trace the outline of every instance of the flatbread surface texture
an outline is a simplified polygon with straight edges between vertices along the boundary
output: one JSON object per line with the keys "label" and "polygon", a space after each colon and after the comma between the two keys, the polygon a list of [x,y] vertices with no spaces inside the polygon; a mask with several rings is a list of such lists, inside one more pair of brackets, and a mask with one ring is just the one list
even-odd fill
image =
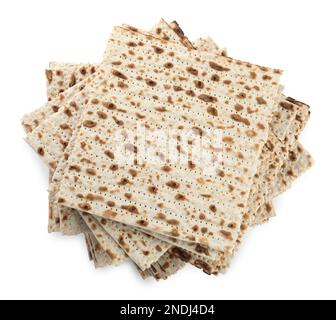
{"label": "flatbread surface texture", "polygon": [[[89,141],[89,137],[92,133],[99,134],[106,125],[117,130],[121,127],[134,129],[134,125],[139,122],[133,106],[128,103],[123,90],[127,89],[127,94],[133,93],[134,98],[147,99],[148,93],[156,93],[166,101],[163,116],[161,109],[156,111],[167,123],[174,125],[179,118],[175,118],[169,111],[169,90],[181,91],[186,97],[183,102],[195,102],[190,108],[195,109],[188,112],[189,116],[181,116],[179,126],[186,124],[191,128],[205,127],[206,122],[200,123],[194,112],[199,112],[206,109],[205,116],[212,121],[213,127],[227,125],[226,132],[228,136],[234,134],[230,129],[244,131],[245,135],[238,136],[237,149],[242,151],[233,152],[233,156],[229,160],[241,179],[245,179],[244,183],[239,183],[243,186],[247,185],[246,193],[248,193],[253,174],[257,167],[260,150],[256,150],[256,145],[264,143],[267,138],[267,129],[274,105],[274,100],[279,86],[275,79],[279,78],[280,71],[267,69],[239,62],[239,69],[244,69],[241,75],[248,82],[261,85],[266,88],[248,97],[246,93],[239,93],[229,89],[231,86],[246,91],[245,87],[240,84],[228,85],[228,91],[232,94],[224,93],[222,87],[214,86],[214,90],[207,90],[207,94],[195,84],[195,78],[199,78],[197,73],[218,71],[224,73],[226,77],[231,78],[230,73],[237,63],[232,60],[222,57],[211,56],[211,61],[207,54],[195,53],[191,54],[186,49],[165,43],[168,56],[178,65],[179,78],[174,81],[179,84],[179,90],[175,88],[164,88],[175,76],[165,75],[159,78],[163,83],[159,86],[152,70],[153,66],[142,60],[138,67],[146,67],[143,72],[135,70],[133,65],[137,64],[132,54],[129,58],[126,54],[129,50],[130,40],[141,41],[141,45],[131,45],[134,55],[142,55],[150,50],[156,54],[157,66],[168,59],[160,48],[161,40],[121,28],[116,28],[113,47],[121,51],[119,58],[126,56],[121,64],[117,61],[100,69],[100,75],[91,84],[91,89],[83,90],[80,95],[89,97],[91,92],[106,89],[106,83],[115,89],[110,92],[112,101],[117,107],[105,104],[110,102],[94,98],[90,101],[88,97],[86,118],[82,123],[79,136],[83,137],[85,141]],[[182,238],[184,240],[206,243],[217,249],[225,251],[225,242],[231,242],[237,232],[234,228],[220,226],[222,219],[218,219],[214,213],[218,211],[228,215],[230,222],[230,226],[240,227],[244,204],[233,201],[228,203],[236,203],[235,207],[226,208],[215,200],[217,205],[213,204],[216,208],[206,210],[205,215],[213,218],[212,227],[216,226],[211,235],[204,236],[207,227],[199,217],[194,219],[193,223],[198,222],[202,229],[197,232],[193,231],[187,219],[183,216],[184,221],[177,219],[176,215],[170,208],[157,209],[157,199],[153,198],[153,192],[145,192],[137,201],[140,205],[144,196],[152,203],[150,209],[154,212],[160,211],[167,216],[169,221],[174,222],[174,224],[170,224],[154,216],[150,223],[147,218],[138,220],[138,211],[129,199],[125,200],[115,193],[109,197],[110,201],[117,200],[121,203],[112,209],[106,206],[93,202],[86,207],[83,202],[73,203],[74,199],[70,199],[70,193],[66,191],[71,178],[67,181],[63,181],[62,189],[58,196],[60,201],[64,200],[66,204],[85,211],[91,206],[95,205],[93,212],[98,215],[106,216],[109,211],[113,211],[110,218],[127,224],[136,225],[161,233]],[[172,173],[169,174],[170,179],[156,187],[165,191],[164,199],[174,199],[176,203],[182,210],[186,210],[186,203],[192,204],[196,210],[203,210],[210,201],[202,196],[198,199],[189,192],[185,181],[175,181],[171,180]],[[149,168],[142,168],[137,176],[128,178],[131,167],[113,173],[107,172],[104,182],[112,183],[125,191],[130,190],[135,191],[131,194],[136,198],[144,182],[138,179],[144,174],[154,179],[154,174],[160,174],[163,180],[169,178],[164,170]],[[158,120],[151,114],[155,107],[149,110],[141,107],[141,102],[132,102],[140,104],[139,110],[146,126],[153,129],[157,129]],[[246,99],[245,104],[254,109],[259,108],[255,113],[251,114],[245,111],[244,117],[237,113],[235,106],[238,99]],[[106,156],[106,150],[99,149],[98,145],[91,145],[89,149],[94,150],[96,154],[101,155],[101,167],[110,163],[111,157]],[[225,178],[225,172],[220,171],[213,178],[213,185],[223,184],[223,180],[228,180],[233,184],[237,185],[233,178]],[[204,195],[206,189],[198,184],[195,174],[191,173],[191,182]],[[68,167],[67,176],[72,177],[70,167],[79,166],[78,159],[70,158],[68,163],[73,163]],[[211,105],[218,106],[217,102],[228,98],[232,98],[220,111]],[[261,81],[250,74],[257,71],[262,74],[272,74],[274,81],[269,81],[270,75],[261,77]],[[125,144],[125,150],[131,154],[137,149],[131,147],[130,144]],[[105,141],[103,146],[109,145],[110,149],[115,150],[115,145],[113,141]],[[157,104],[157,99],[148,97],[147,103]],[[260,132],[249,133],[250,126]],[[192,60],[194,67],[186,67]],[[187,93],[194,92],[195,96],[189,97]],[[140,218],[145,218],[146,213],[140,213]],[[176,193],[176,189],[182,190],[184,194]],[[178,100],[173,107],[181,106]],[[109,98],[109,93],[105,92],[104,98]],[[204,82],[211,82],[203,75]],[[195,240],[191,240],[195,234],[199,237]],[[106,117],[100,118],[99,114],[104,113]],[[103,172],[96,173],[103,178]],[[122,179],[132,180],[131,184]],[[82,192],[87,186],[81,185]],[[200,70],[194,69],[198,63]],[[243,162],[246,166],[242,167],[239,162]],[[111,122],[108,118],[111,110]],[[180,171],[186,168],[175,168]],[[120,172],[124,172],[124,176],[120,176]],[[87,174],[90,168],[85,168]],[[96,194],[102,191],[94,190]],[[147,223],[154,225],[149,227]],[[160,100],[160,104],[165,103]],[[98,116],[97,118],[88,116]],[[181,176],[181,172],[177,176]]]}

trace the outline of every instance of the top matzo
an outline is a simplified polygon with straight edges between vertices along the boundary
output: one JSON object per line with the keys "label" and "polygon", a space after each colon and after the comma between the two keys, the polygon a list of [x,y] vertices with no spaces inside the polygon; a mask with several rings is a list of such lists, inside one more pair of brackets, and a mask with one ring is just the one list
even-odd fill
{"label": "top matzo", "polygon": [[[184,240],[200,243],[221,251],[229,251],[237,238],[254,174],[257,168],[260,151],[268,136],[268,127],[279,86],[280,71],[264,68],[223,57],[192,51],[152,37],[117,27],[111,38],[111,44],[116,56],[114,63],[100,67],[94,81],[77,96],[77,107],[84,107],[82,123],[73,152],[69,158],[69,165],[58,196],[59,202],[71,207]],[[119,164],[113,153],[120,143],[112,135],[121,129],[135,131],[138,123],[143,124],[149,132],[159,129],[192,129],[194,142],[210,133],[212,129],[220,129],[224,135],[221,150],[224,156],[215,174],[204,178],[201,168],[189,162],[187,166],[166,163],[160,166],[132,163]],[[136,156],[138,148],[125,137],[124,148],[129,157]],[[219,155],[219,148],[208,141],[204,148],[215,157]],[[160,146],[151,146],[160,153]],[[99,95],[91,95],[95,90]],[[184,151],[177,148],[179,154]]]}

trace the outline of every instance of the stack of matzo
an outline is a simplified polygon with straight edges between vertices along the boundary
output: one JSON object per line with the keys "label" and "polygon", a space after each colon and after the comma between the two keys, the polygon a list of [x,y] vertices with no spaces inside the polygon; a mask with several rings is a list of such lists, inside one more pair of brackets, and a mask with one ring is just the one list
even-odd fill
{"label": "stack of matzo", "polygon": [[210,274],[217,274],[227,269],[248,227],[266,222],[275,214],[272,199],[289,188],[293,181],[313,164],[311,157],[297,140],[309,117],[309,107],[305,104],[283,95],[280,81],[281,71],[229,58],[225,50],[221,49],[209,38],[190,42],[176,23],[167,24],[162,19],[149,33],[126,25],[114,28],[101,64],[80,64],[52,63],[46,72],[48,103],[22,119],[27,135],[27,141],[50,168],[49,209],[49,231],[69,235],[84,234],[90,257],[97,267],[117,266],[129,258],[135,263],[143,277],[153,276],[157,279],[165,279],[189,263]]}

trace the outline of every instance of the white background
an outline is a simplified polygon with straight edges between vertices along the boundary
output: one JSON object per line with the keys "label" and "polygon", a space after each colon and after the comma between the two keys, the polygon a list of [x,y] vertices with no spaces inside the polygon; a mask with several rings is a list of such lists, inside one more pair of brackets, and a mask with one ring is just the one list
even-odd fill
{"label": "white background", "polygon": [[[336,213],[335,204],[336,196],[335,151],[336,107],[335,102],[336,48],[335,44],[336,14],[335,1],[284,1],[203,1],[158,1],[111,1],[87,0],[27,1],[0,1],[0,89],[1,103],[0,130],[1,134],[0,179],[0,298],[170,299],[217,299],[336,298]],[[95,270],[88,259],[83,237],[70,238],[47,234],[47,169],[23,140],[24,134],[19,122],[23,115],[42,105],[45,100],[45,85],[44,70],[49,61],[76,62],[99,62],[112,27],[125,22],[148,30],[162,17],[169,21],[176,19],[191,39],[210,35],[222,46],[228,48],[230,56],[260,64],[285,69],[282,83],[286,86],[285,93],[311,105],[312,116],[301,140],[314,157],[316,165],[294,184],[293,188],[275,201],[278,216],[269,223],[250,231],[229,272],[219,277],[210,277],[195,268],[187,267],[167,281],[157,283],[153,280],[143,281],[130,263],[115,269]]]}

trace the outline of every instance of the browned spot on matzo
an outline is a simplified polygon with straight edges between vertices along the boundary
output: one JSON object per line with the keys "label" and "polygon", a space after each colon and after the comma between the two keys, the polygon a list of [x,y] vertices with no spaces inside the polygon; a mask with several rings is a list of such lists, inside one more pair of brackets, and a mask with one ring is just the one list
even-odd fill
{"label": "browned spot on matzo", "polygon": [[124,122],[123,121],[118,119],[117,117],[113,116],[113,119],[118,126],[123,126],[124,124]]}
{"label": "browned spot on matzo", "polygon": [[73,115],[70,109],[68,108],[64,108],[64,112],[69,118],[73,116]]}
{"label": "browned spot on matzo", "polygon": [[248,126],[250,125],[250,121],[248,119],[241,116],[237,114],[232,114],[231,116],[231,120],[232,119],[235,121],[243,123]]}
{"label": "browned spot on matzo", "polygon": [[162,113],[169,111],[164,107],[156,107],[155,110]]}
{"label": "browned spot on matzo", "polygon": [[244,93],[240,93],[235,96],[239,99],[245,99],[247,95]]}
{"label": "browned spot on matzo", "polygon": [[199,80],[195,80],[194,82],[195,86],[199,89],[203,89],[205,86],[203,82]]}
{"label": "browned spot on matzo", "polygon": [[219,82],[220,81],[220,77],[216,74],[215,74],[211,76],[211,80],[215,82]]}
{"label": "browned spot on matzo", "polygon": [[108,115],[107,117],[107,114],[101,111],[97,111],[97,114],[100,119],[105,119],[103,120],[107,119]]}
{"label": "browned spot on matzo", "polygon": [[242,111],[244,108],[242,105],[238,104],[235,105],[235,110],[238,112]]}
{"label": "browned spot on matzo", "polygon": [[155,87],[157,84],[154,80],[148,79],[145,80],[145,81],[147,85],[151,87]]}
{"label": "browned spot on matzo", "polygon": [[165,68],[170,69],[174,67],[174,65],[172,63],[168,62],[169,63],[165,63],[164,66]]}
{"label": "browned spot on matzo", "polygon": [[77,165],[70,165],[69,168],[70,171],[75,171],[79,173],[81,170],[81,168]]}
{"label": "browned spot on matzo", "polygon": [[69,125],[67,124],[61,124],[60,127],[63,131],[64,130],[71,129]]}
{"label": "browned spot on matzo", "polygon": [[118,183],[118,185],[123,186],[130,184],[130,181],[126,178],[122,178]]}
{"label": "browned spot on matzo", "polygon": [[212,205],[209,207],[210,211],[211,211],[215,213],[217,212],[217,207],[214,205]]}
{"label": "browned spot on matzo", "polygon": [[97,124],[97,123],[91,120],[86,120],[83,122],[83,126],[89,128],[94,128]]}
{"label": "browned spot on matzo", "polygon": [[261,130],[264,130],[265,128],[265,126],[261,123],[257,123],[257,127]]}
{"label": "browned spot on matzo", "polygon": [[56,201],[60,204],[62,204],[66,202],[64,198],[58,198],[58,201]]}
{"label": "browned spot on matzo", "polygon": [[146,227],[150,224],[146,221],[144,220],[140,220],[136,222],[137,224],[143,227]]}
{"label": "browned spot on matzo", "polygon": [[185,90],[180,86],[173,86],[174,91],[179,92]]}
{"label": "browned spot on matzo", "polygon": [[53,77],[53,72],[50,70],[46,70],[45,73],[47,79],[50,85],[51,81],[52,83]]}
{"label": "browned spot on matzo", "polygon": [[52,107],[53,112],[55,112],[55,113],[59,111],[59,106],[55,106],[57,105],[53,106]]}
{"label": "browned spot on matzo", "polygon": [[167,186],[174,189],[178,189],[180,186],[180,184],[178,182],[174,181],[170,181],[166,183]]}
{"label": "browned spot on matzo", "polygon": [[131,169],[130,168],[129,173],[133,178],[137,176],[137,171],[133,169]]}
{"label": "browned spot on matzo", "polygon": [[257,133],[253,130],[248,130],[247,129],[246,134],[249,138],[253,138],[257,136]]}
{"label": "browned spot on matzo", "polygon": [[104,152],[106,156],[113,160],[115,159],[115,156],[113,152],[109,150],[107,150]]}
{"label": "browned spot on matzo", "polygon": [[273,143],[269,140],[268,140],[265,145],[270,151],[273,151],[275,147]]}
{"label": "browned spot on matzo", "polygon": [[272,77],[268,75],[265,75],[261,78],[264,80],[272,80]]}
{"label": "browned spot on matzo", "polygon": [[104,197],[103,197],[100,195],[90,193],[88,194],[87,194],[85,198],[90,201],[104,201]]}
{"label": "browned spot on matzo", "polygon": [[267,103],[265,99],[261,97],[257,97],[256,100],[259,105],[266,105]]}
{"label": "browned spot on matzo", "polygon": [[234,143],[234,139],[233,138],[229,136],[225,136],[224,138],[223,136],[223,142],[227,143],[228,144],[233,144]]}
{"label": "browned spot on matzo", "polygon": [[124,75],[124,74],[117,70],[112,70],[112,74],[115,76],[124,80],[127,80],[127,76]]}
{"label": "browned spot on matzo", "polygon": [[256,72],[250,72],[250,78],[252,79],[256,79],[257,77],[257,76]]}
{"label": "browned spot on matzo", "polygon": [[209,62],[209,66],[213,69],[217,71],[222,71],[220,72],[226,71],[230,71],[230,69],[222,66],[214,62]]}
{"label": "browned spot on matzo", "polygon": [[131,41],[126,44],[130,47],[137,47],[137,44],[135,42]]}
{"label": "browned spot on matzo", "polygon": [[289,111],[293,110],[294,107],[293,104],[288,102],[282,101],[281,103],[280,101],[280,106],[285,109],[287,110],[291,110]]}
{"label": "browned spot on matzo", "polygon": [[110,169],[113,171],[117,171],[119,168],[119,166],[115,164],[114,164],[110,166]]}
{"label": "browned spot on matzo", "polygon": [[195,92],[191,90],[188,90],[184,92],[189,96],[194,97],[196,96]]}
{"label": "browned spot on matzo", "polygon": [[192,67],[189,67],[185,70],[187,70],[187,72],[195,76],[199,75],[198,74],[198,70]]}
{"label": "browned spot on matzo", "polygon": [[149,192],[153,194],[157,194],[158,192],[158,188],[154,186],[149,186],[148,189]]}
{"label": "browned spot on matzo", "polygon": [[85,67],[81,67],[83,68],[79,68],[81,69],[79,70],[82,75],[86,75],[87,73],[87,71]]}
{"label": "browned spot on matzo", "polygon": [[166,215],[160,212],[156,214],[156,218],[160,220],[165,220],[166,219]]}
{"label": "browned spot on matzo", "polygon": [[232,234],[233,233],[223,230],[220,231],[220,232],[226,239],[231,240],[233,239]]}
{"label": "browned spot on matzo", "polygon": [[79,203],[78,206],[81,210],[85,211],[89,211],[93,208],[89,205],[91,204],[85,203]]}
{"label": "browned spot on matzo", "polygon": [[125,210],[126,210],[131,213],[134,214],[139,214],[139,211],[137,207],[133,205],[124,205],[120,207]]}
{"label": "browned spot on matzo", "polygon": [[164,51],[164,49],[160,47],[156,46],[153,46],[153,48],[155,52],[155,53],[160,54],[162,54]]}
{"label": "browned spot on matzo", "polygon": [[171,219],[166,221],[168,224],[175,225],[179,225],[179,221],[175,219]]}
{"label": "browned spot on matzo", "polygon": [[185,195],[179,194],[178,193],[175,197],[176,200],[179,201],[185,201],[187,199]]}
{"label": "browned spot on matzo", "polygon": [[202,94],[198,96],[199,99],[207,103],[214,103],[218,101],[217,98],[209,95],[203,94]]}
{"label": "browned spot on matzo", "polygon": [[104,211],[103,215],[105,218],[112,219],[116,217],[117,215],[117,213],[111,210],[107,210],[105,211]]}
{"label": "browned spot on matzo", "polygon": [[86,172],[90,175],[95,176],[96,174],[96,170],[91,168],[87,169]]}
{"label": "browned spot on matzo", "polygon": [[110,200],[111,201],[107,201],[107,205],[112,208],[115,207],[116,203],[115,205],[115,202]]}
{"label": "browned spot on matzo", "polygon": [[115,110],[117,108],[115,104],[111,102],[104,102],[103,105],[105,107],[109,110]]}
{"label": "browned spot on matzo", "polygon": [[73,73],[70,78],[69,87],[74,87],[72,86],[76,85],[77,80],[75,75]]}
{"label": "browned spot on matzo", "polygon": [[183,261],[185,262],[189,262],[191,258],[191,254],[188,253],[188,252],[177,247],[175,247],[172,249],[172,253],[178,257]]}
{"label": "browned spot on matzo", "polygon": [[211,116],[216,116],[217,118],[218,114],[218,110],[216,108],[212,107],[208,107],[207,110],[208,114],[213,115]]}
{"label": "browned spot on matzo", "polygon": [[171,167],[166,165],[167,166],[164,166],[160,169],[165,172],[170,172],[172,170]]}
{"label": "browned spot on matzo", "polygon": [[37,151],[40,156],[44,156],[45,154],[45,152],[43,148],[41,147],[39,147]]}

